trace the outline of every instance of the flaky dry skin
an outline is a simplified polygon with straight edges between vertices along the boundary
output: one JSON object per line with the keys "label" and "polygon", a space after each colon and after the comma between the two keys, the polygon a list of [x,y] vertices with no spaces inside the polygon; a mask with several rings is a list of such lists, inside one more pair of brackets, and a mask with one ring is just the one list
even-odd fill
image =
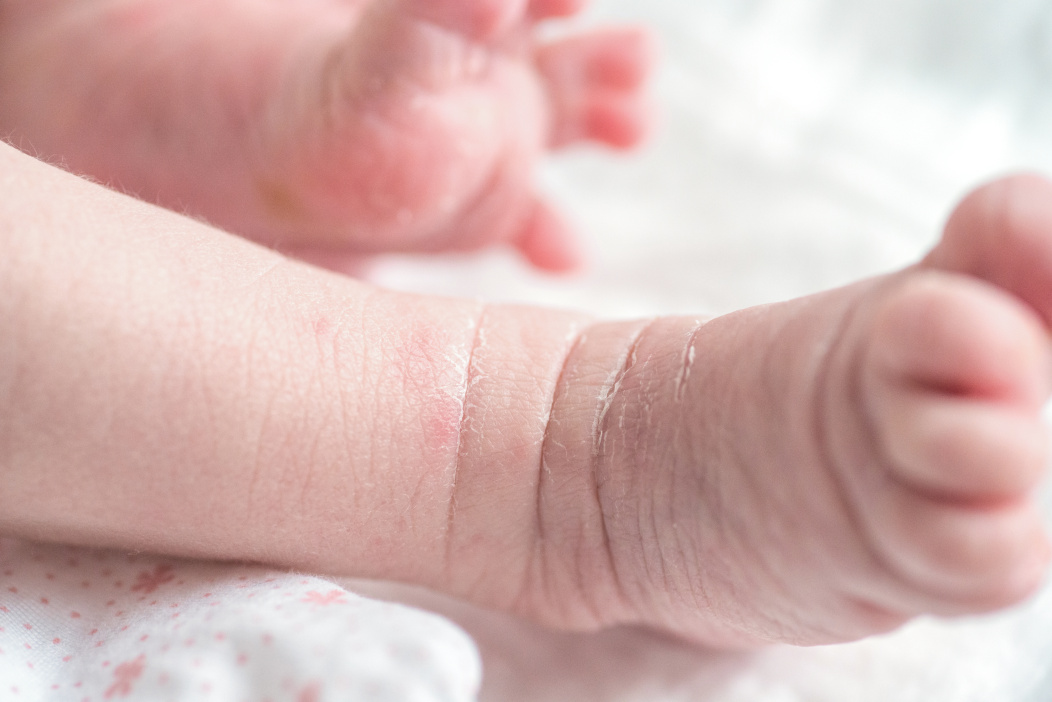
{"label": "flaky dry skin", "polygon": [[617,146],[633,145],[645,130],[646,110],[640,89],[650,61],[647,37],[637,29],[610,29],[552,42],[536,42],[532,29],[541,20],[575,11],[577,3],[564,0],[320,0],[297,2],[260,0],[12,0],[0,6],[0,124],[13,143],[138,196],[187,212],[266,244],[324,261],[383,251],[431,251],[475,248],[496,243],[515,244],[536,266],[559,270],[579,263],[574,242],[560,222],[533,194],[532,170],[546,148],[590,140]]}
{"label": "flaky dry skin", "polygon": [[[0,144],[0,531],[37,538],[213,558],[255,560],[321,571],[416,582],[561,628],[587,629],[628,622],[648,624],[718,646],[843,641],[886,630],[920,613],[961,614],[1002,607],[1034,591],[1047,565],[1049,548],[1030,496],[1048,457],[1038,411],[1050,388],[1048,321],[1052,318],[1052,184],[1026,176],[979,189],[958,208],[936,250],[911,269],[823,294],[711,319],[676,318],[597,324],[581,315],[390,293],[292,260],[241,239],[94,185]],[[528,171],[544,140],[618,139],[606,127],[635,116],[644,55],[619,63],[639,34],[598,35],[526,50],[534,20],[574,10],[569,1],[457,0],[377,3],[368,10],[331,3],[76,2],[14,0],[0,5],[0,124],[25,144],[170,203],[179,202],[262,239],[306,246],[448,247],[514,239],[536,263],[552,266],[567,249],[561,228],[529,217]],[[471,168],[499,175],[447,220],[434,195]],[[368,196],[362,149],[389,166],[376,192],[411,209],[408,225]],[[481,145],[471,158],[429,151],[470,135]],[[513,106],[498,135],[465,121]],[[125,39],[149,35],[156,50],[133,65]],[[101,67],[144,70],[141,82],[104,82]],[[243,19],[229,50],[205,34]],[[607,112],[586,107],[605,89],[624,100]],[[69,55],[38,49],[56,36],[69,39]],[[107,108],[84,112],[85,95]],[[193,21],[207,4],[214,23]]]}

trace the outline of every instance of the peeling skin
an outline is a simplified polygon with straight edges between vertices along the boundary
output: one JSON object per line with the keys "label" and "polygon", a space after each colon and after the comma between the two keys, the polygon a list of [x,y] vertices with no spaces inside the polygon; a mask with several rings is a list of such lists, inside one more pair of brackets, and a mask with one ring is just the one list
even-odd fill
{"label": "peeling skin", "polygon": [[462,358],[458,358],[455,363],[464,368],[463,374],[464,380],[459,399],[461,414],[457,432],[457,441],[454,466],[450,483],[450,492],[447,522],[447,562],[449,559],[448,553],[452,542],[449,536],[452,532],[456,514],[457,496],[457,486],[463,441],[463,437],[469,422],[469,409],[468,398],[472,384],[473,362],[475,351],[480,345],[484,334],[483,323],[486,313],[484,305],[472,319],[468,326],[469,330],[473,332],[471,344]]}
{"label": "peeling skin", "polygon": [[618,365],[600,391],[599,402],[599,408],[594,420],[592,429],[593,441],[593,459],[598,458],[602,451],[604,441],[606,420],[609,412],[627,374],[637,364],[636,353],[639,343],[649,328],[649,325],[640,330],[619,361]]}
{"label": "peeling skin", "polygon": [[446,514],[447,527],[445,589],[469,594],[478,592],[480,582],[502,582],[498,588],[488,588],[492,605],[508,608],[518,599],[538,534],[537,494],[545,474],[544,451],[552,424],[560,420],[552,411],[552,403],[566,357],[587,320],[583,315],[560,313],[538,315],[535,310],[511,306],[486,306],[475,333],[465,386],[464,415],[461,427],[455,487]]}
{"label": "peeling skin", "polygon": [[684,351],[683,357],[681,361],[681,370],[677,378],[674,399],[678,402],[682,401],[686,385],[690,378],[693,365],[696,359],[696,346],[697,336],[700,329],[708,320],[698,320],[698,326],[692,333]]}

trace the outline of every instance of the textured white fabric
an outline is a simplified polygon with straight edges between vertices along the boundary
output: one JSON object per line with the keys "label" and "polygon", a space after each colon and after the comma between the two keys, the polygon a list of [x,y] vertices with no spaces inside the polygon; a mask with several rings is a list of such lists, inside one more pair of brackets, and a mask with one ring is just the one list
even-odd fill
{"label": "textured white fabric", "polygon": [[57,546],[42,546],[0,539],[0,700],[99,702],[107,700],[140,700],[182,702],[467,702],[476,698],[480,674],[477,652],[471,640],[449,622],[422,611],[362,598],[325,579],[244,566],[190,562]]}

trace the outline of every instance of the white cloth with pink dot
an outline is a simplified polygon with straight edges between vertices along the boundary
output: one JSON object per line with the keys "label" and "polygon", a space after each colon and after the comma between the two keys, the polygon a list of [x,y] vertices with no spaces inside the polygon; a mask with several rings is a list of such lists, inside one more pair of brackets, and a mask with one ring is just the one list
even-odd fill
{"label": "white cloth with pink dot", "polygon": [[474,644],[462,631],[441,617],[400,605],[366,599],[324,579],[249,566],[202,563],[30,543],[0,539],[0,700],[99,702],[110,700],[149,700],[179,702],[319,702],[339,700],[370,702],[467,702],[476,698],[480,680],[480,664]]}

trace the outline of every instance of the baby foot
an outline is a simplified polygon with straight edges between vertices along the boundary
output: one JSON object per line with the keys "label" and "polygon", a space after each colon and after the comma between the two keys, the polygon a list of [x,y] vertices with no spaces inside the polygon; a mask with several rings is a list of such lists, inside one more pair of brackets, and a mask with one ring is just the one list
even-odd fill
{"label": "baby foot", "polygon": [[[534,32],[538,22],[579,12],[581,0],[331,0],[309,3],[276,3],[247,0],[222,4],[160,0],[98,0],[92,3],[29,3],[11,10],[0,45],[0,130],[44,156],[56,156],[73,169],[178,210],[190,212],[257,241],[320,260],[389,251],[467,250],[497,243],[513,244],[538,267],[556,270],[574,267],[579,255],[564,225],[535,195],[532,179],[536,163],[545,150],[587,140],[624,148],[639,140],[647,123],[640,90],[649,66],[648,41],[635,29],[598,31],[556,41],[538,41]],[[40,91],[38,85],[62,85],[64,90]]]}
{"label": "baby foot", "polygon": [[639,91],[648,63],[643,35],[634,30],[604,31],[538,46],[532,35],[533,24],[549,16],[576,11],[579,3],[553,0],[383,0],[368,8],[348,35],[333,37],[330,46],[302,64],[265,137],[261,172],[255,175],[262,219],[238,226],[243,231],[262,231],[289,244],[364,252],[474,249],[500,241],[514,244],[537,266],[556,270],[575,266],[578,255],[562,224],[533,193],[532,176],[537,160],[546,148],[586,140],[627,147],[639,139],[645,124]]}
{"label": "baby foot", "polygon": [[[852,391],[862,401],[856,413],[860,433],[849,431],[830,441],[830,452],[862,532],[900,587],[886,590],[878,605],[902,613],[958,614],[991,610],[1011,604],[1030,594],[1044,577],[1050,551],[1038,511],[1028,498],[1048,467],[1049,437],[1039,413],[1052,388],[1052,348],[1047,327],[1052,315],[1052,190],[1044,180],[1021,176],[986,187],[964,201],[949,222],[942,241],[917,270],[906,273],[873,306],[868,330],[859,343],[854,374],[840,361],[845,377],[854,376],[856,389],[840,396],[842,408]],[[835,429],[835,417],[828,417],[828,427]]]}
{"label": "baby foot", "polygon": [[[963,203],[948,225],[943,240],[922,264],[893,275],[801,300],[736,313],[700,325],[690,320],[663,320],[647,326],[625,353],[613,396],[601,413],[593,456],[603,544],[609,566],[595,566],[588,581],[611,583],[586,611],[622,612],[613,619],[648,622],[714,645],[747,645],[768,641],[814,644],[851,640],[893,628],[919,614],[955,615],[983,612],[1018,602],[1039,586],[1049,560],[1048,542],[1030,495],[1047,466],[1048,438],[1039,413],[1052,385],[1048,323],[1052,316],[1052,185],[1023,176],[986,187]],[[561,581],[548,572],[545,583]]]}

